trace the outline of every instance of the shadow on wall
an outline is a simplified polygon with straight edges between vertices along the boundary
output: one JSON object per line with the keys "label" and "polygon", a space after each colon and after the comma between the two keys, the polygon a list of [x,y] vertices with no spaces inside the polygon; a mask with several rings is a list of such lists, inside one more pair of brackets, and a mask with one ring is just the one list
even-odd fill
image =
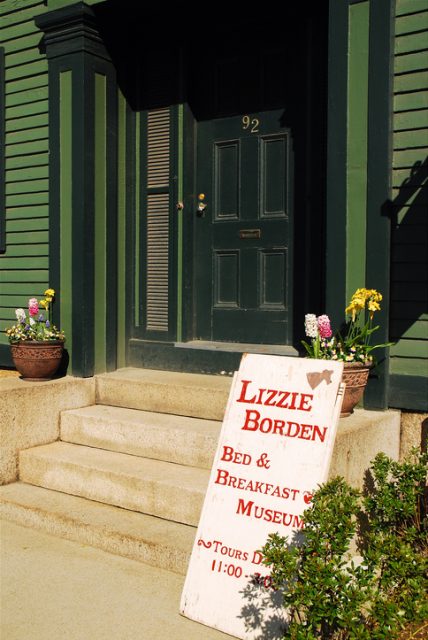
{"label": "shadow on wall", "polygon": [[428,451],[428,418],[427,418],[422,422],[421,429],[421,449],[424,453]]}
{"label": "shadow on wall", "polygon": [[391,285],[390,338],[395,341],[403,337],[412,338],[424,337],[422,328],[420,334],[408,334],[409,329],[428,311],[428,276],[426,267],[428,252],[428,157],[415,163],[409,171],[409,175],[402,183],[394,200],[385,202],[383,214],[391,218]]}

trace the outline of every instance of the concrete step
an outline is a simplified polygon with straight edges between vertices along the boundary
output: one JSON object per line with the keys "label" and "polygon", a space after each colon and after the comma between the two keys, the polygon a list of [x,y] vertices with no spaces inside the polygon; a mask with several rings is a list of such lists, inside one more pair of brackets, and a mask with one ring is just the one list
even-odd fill
{"label": "concrete step", "polygon": [[0,514],[2,518],[32,528],[44,531],[53,535],[96,547],[108,552],[143,562],[149,565],[170,570],[185,576],[196,529],[190,526],[176,523],[78,497],[18,482],[0,487]]}
{"label": "concrete step", "polygon": [[215,452],[222,423],[216,421],[115,407],[104,405],[97,405],[63,412],[61,416],[60,436],[61,440],[77,444],[184,465],[210,469]]}
{"label": "concrete step", "polygon": [[209,477],[207,470],[159,461],[62,442],[56,442],[51,444],[20,451],[20,479],[24,482],[105,503],[190,525],[197,525]]}
{"label": "concrete step", "polygon": [[101,404],[164,413],[201,418],[209,420],[223,420],[231,383],[230,377],[130,368],[126,368],[107,374],[96,375],[96,403]]}

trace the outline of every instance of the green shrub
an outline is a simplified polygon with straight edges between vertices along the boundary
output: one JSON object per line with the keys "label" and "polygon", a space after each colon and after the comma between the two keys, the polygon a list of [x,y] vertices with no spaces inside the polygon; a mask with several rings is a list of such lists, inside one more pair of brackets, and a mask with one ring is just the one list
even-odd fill
{"label": "green shrub", "polygon": [[[303,540],[291,540],[272,533],[263,549],[264,564],[270,567],[274,587],[281,590],[290,621],[284,639],[292,640],[394,640],[406,622],[428,618],[427,594],[428,590],[428,564],[426,496],[426,467],[428,456],[414,451],[409,459],[399,464],[380,452],[372,463],[363,494],[349,486],[342,478],[335,478],[320,487],[314,494],[311,507],[304,512]],[[356,537],[360,557],[352,559],[350,548]]]}

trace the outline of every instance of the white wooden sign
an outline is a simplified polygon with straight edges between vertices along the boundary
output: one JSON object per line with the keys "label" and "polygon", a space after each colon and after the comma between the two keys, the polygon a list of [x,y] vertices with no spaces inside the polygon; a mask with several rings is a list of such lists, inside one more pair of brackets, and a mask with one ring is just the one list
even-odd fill
{"label": "white wooden sign", "polygon": [[260,550],[267,540],[269,533],[277,532],[291,537],[303,529],[301,515],[310,503],[313,490],[327,478],[342,400],[342,363],[301,358],[245,354],[233,381],[221,433],[181,600],[180,610],[183,615],[242,639],[280,638],[285,619],[280,594],[271,588],[268,568],[261,564]]}

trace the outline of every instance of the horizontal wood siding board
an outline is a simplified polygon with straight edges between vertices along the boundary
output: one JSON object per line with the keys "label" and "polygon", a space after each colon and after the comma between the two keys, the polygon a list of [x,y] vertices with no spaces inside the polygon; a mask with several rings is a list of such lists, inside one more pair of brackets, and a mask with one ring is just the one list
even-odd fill
{"label": "horizontal wood siding board", "polygon": [[426,48],[426,33],[422,32],[402,35],[395,39],[395,54],[408,53],[418,51],[424,51]]}
{"label": "horizontal wood siding board", "polygon": [[23,104],[18,104],[12,107],[6,107],[6,119],[10,119],[22,117],[25,118],[31,115],[44,114],[48,113],[48,103],[47,99],[33,101]]}
{"label": "horizontal wood siding board", "polygon": [[427,376],[427,362],[422,359],[409,358],[399,357],[391,357],[391,373],[404,375]]}
{"label": "horizontal wood siding board", "polygon": [[48,80],[46,74],[39,74],[30,78],[18,79],[7,83],[7,87],[9,99],[9,103],[11,103],[15,94],[21,94],[21,99],[18,95],[17,99],[22,101],[22,96],[29,92],[37,90],[42,89],[46,92],[45,88],[48,86]]}
{"label": "horizontal wood siding board", "polygon": [[[425,301],[428,299],[427,294],[427,288],[424,284],[411,282],[394,282],[394,286],[391,295],[391,299],[395,301],[401,301],[405,302],[410,301]],[[419,318],[415,318],[416,321]]]}
{"label": "horizontal wood siding board", "polygon": [[423,267],[423,261],[419,262],[407,263],[393,263],[392,268],[392,276],[395,282],[408,282],[419,283],[426,286],[428,280],[427,271],[418,267]]}
{"label": "horizontal wood siding board", "polygon": [[427,88],[427,73],[419,71],[406,74],[397,75],[395,79],[394,88],[394,92],[396,94],[410,91],[414,91]]}
{"label": "horizontal wood siding board", "polygon": [[428,128],[428,109],[421,109],[419,110],[403,111],[395,114],[394,121],[394,130],[398,131],[423,129]]}
{"label": "horizontal wood siding board", "polygon": [[47,257],[30,257],[28,258],[24,256],[20,257],[11,257],[9,258],[6,253],[6,256],[2,258],[2,270],[9,270],[20,269],[24,270],[39,269],[47,269],[49,268]]}
{"label": "horizontal wood siding board", "polygon": [[394,149],[397,151],[404,149],[418,148],[425,149],[428,147],[428,129],[419,129],[415,130],[412,130],[396,132],[393,135],[393,139]]}
{"label": "horizontal wood siding board", "polygon": [[47,243],[35,243],[23,245],[19,245],[7,243],[6,247],[7,249],[7,254],[9,258],[22,257],[28,258],[32,258],[36,256],[41,257],[48,257],[49,253],[49,248]]}
{"label": "horizontal wood siding board", "polygon": [[20,51],[24,51],[28,49],[33,49],[39,46],[41,38],[39,31],[29,35],[24,35],[13,40],[8,42],[7,47],[9,55]]}
{"label": "horizontal wood siding board", "polygon": [[[408,184],[409,180],[409,172],[408,168],[404,169],[394,169],[392,173],[392,187],[395,188],[404,187]],[[428,176],[425,176],[425,171],[419,175],[419,173],[411,183],[415,186],[422,186]]]}
{"label": "horizontal wood siding board", "polygon": [[427,10],[428,6],[427,4],[427,0],[396,0],[396,16],[402,16],[402,15],[419,13],[421,11]]}
{"label": "horizontal wood siding board", "polygon": [[49,219],[46,215],[46,217],[40,217],[32,219],[30,218],[25,220],[25,224],[23,224],[22,219],[12,219],[8,220],[8,232],[13,231],[22,231],[24,228],[26,231],[33,230],[39,231],[40,230],[49,230]]}
{"label": "horizontal wood siding board", "polygon": [[37,59],[33,61],[22,65],[12,67],[8,69],[6,68],[5,76],[6,82],[19,78],[23,78],[34,75],[42,73],[47,72],[47,64],[45,60],[39,60]]}
{"label": "horizontal wood siding board", "polygon": [[10,119],[6,120],[6,133],[11,133],[17,131],[26,131],[35,128],[43,127],[47,127],[48,123],[48,112],[36,115],[26,116],[14,119]]}
{"label": "horizontal wood siding board", "polygon": [[395,32],[396,36],[411,33],[419,32],[428,31],[428,11],[422,10],[421,12],[404,15],[398,15],[396,18],[395,28]]}
{"label": "horizontal wood siding board", "polygon": [[17,220],[39,218],[48,216],[48,211],[46,205],[30,205],[32,206],[14,207],[10,207],[6,209],[6,216],[8,220]]}
{"label": "horizontal wood siding board", "polygon": [[[25,104],[36,102],[43,100],[48,101],[48,87],[45,83],[38,86],[25,89],[20,89],[19,91],[12,93],[7,92],[6,99],[6,107],[9,108],[16,106],[27,105]],[[9,118],[13,117],[11,110],[6,112],[6,117]],[[8,85],[6,85],[6,89],[8,89]]]}
{"label": "horizontal wood siding board", "polygon": [[48,140],[39,141],[9,145],[6,148],[6,163],[8,157],[19,156],[24,156],[28,154],[39,153],[47,152],[49,149]]}
{"label": "horizontal wood siding board", "polygon": [[0,282],[3,288],[3,283],[28,282],[31,278],[31,284],[38,283],[45,283],[46,286],[48,286],[48,269],[33,269],[30,274],[28,269],[23,270],[15,269],[2,269],[0,272]]}
{"label": "horizontal wood siding board", "polygon": [[389,392],[389,406],[393,408],[399,408],[420,411],[428,411],[428,398],[427,377],[428,371],[425,376],[418,376],[394,374],[390,375]]}
{"label": "horizontal wood siding board", "polygon": [[6,195],[17,194],[32,193],[47,192],[48,188],[47,179],[41,180],[28,180],[24,181],[22,180],[15,182],[6,182]]}
{"label": "horizontal wood siding board", "polygon": [[405,320],[397,320],[391,323],[390,332],[391,340],[395,341],[400,338],[407,339],[425,340],[428,334],[428,320],[421,320],[417,321],[409,327]]}
{"label": "horizontal wood siding board", "polygon": [[36,193],[22,194],[10,195],[6,197],[6,207],[27,205],[34,204],[48,204],[49,198],[49,194],[46,192],[38,192]]}
{"label": "horizontal wood siding board", "polygon": [[393,300],[391,304],[391,312],[394,319],[401,320],[399,319],[409,320],[413,319],[417,314],[420,320],[428,320],[428,311],[421,310],[421,306],[418,302],[414,301],[406,301],[406,302],[399,300]]}
{"label": "horizontal wood siding board", "polygon": [[409,358],[424,359],[428,359],[428,340],[408,339],[400,339],[395,345],[391,347],[391,355]]}
{"label": "horizontal wood siding board", "polygon": [[6,29],[2,30],[2,34],[3,42],[6,48],[7,48],[9,42],[14,40],[22,36],[26,36],[37,33],[40,37],[40,33],[37,28],[33,21],[25,21],[25,22],[14,25]]}
{"label": "horizontal wood siding board", "polygon": [[395,60],[395,72],[396,74],[412,72],[422,70],[426,70],[428,67],[428,51],[425,50],[421,52],[414,52],[398,55]]}
{"label": "horizontal wood siding board", "polygon": [[423,162],[425,158],[423,152],[419,149],[413,149],[407,150],[399,150],[394,152],[393,157],[393,168],[402,168],[407,167],[411,168],[418,162]]}
{"label": "horizontal wood siding board", "polygon": [[48,139],[49,135],[48,127],[35,127],[28,130],[9,132],[11,133],[6,134],[6,144],[15,144],[21,142],[33,140],[43,140]]}
{"label": "horizontal wood siding board", "polygon": [[420,90],[422,91],[399,94],[394,97],[394,111],[396,112],[421,109],[428,109],[428,90]]}
{"label": "horizontal wood siding board", "polygon": [[31,297],[35,297],[39,296],[42,291],[40,283],[23,281],[19,282],[2,283],[2,292],[5,296],[8,295],[17,295],[21,298],[27,299]]}
{"label": "horizontal wood siding board", "polygon": [[29,180],[37,180],[43,178],[48,178],[48,166],[44,164],[39,166],[21,168],[19,169],[9,170],[7,176],[7,182],[13,182]]}
{"label": "horizontal wood siding board", "polygon": [[47,231],[33,231],[29,232],[23,231],[12,233],[8,233],[8,245],[15,245],[13,244],[21,245],[31,243],[48,243],[49,239]]}
{"label": "horizontal wood siding board", "polygon": [[0,16],[6,16],[15,13],[17,10],[17,8],[25,8],[34,7],[45,4],[45,3],[40,0],[2,0],[2,3],[0,5]]}
{"label": "horizontal wood siding board", "polygon": [[30,155],[8,157],[6,160],[6,169],[7,171],[15,169],[27,168],[37,166],[41,166],[43,165],[48,166],[49,158],[48,153],[44,152],[45,153],[34,153]]}

